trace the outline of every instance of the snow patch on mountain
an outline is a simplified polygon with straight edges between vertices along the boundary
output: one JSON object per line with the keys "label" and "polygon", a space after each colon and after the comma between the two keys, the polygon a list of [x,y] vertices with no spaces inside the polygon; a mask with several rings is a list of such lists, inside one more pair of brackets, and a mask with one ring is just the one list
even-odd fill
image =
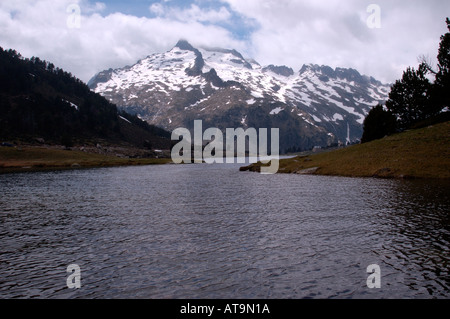
{"label": "snow patch on mountain", "polygon": [[67,103],[71,105],[70,106],[74,108],[74,109],[78,111],[79,109],[78,105],[75,104],[67,100],[63,99],[61,100]]}
{"label": "snow patch on mountain", "polygon": [[119,115],[119,118],[131,124],[131,122],[127,119],[124,117]]}
{"label": "snow patch on mountain", "polygon": [[279,107],[278,107],[274,109],[268,114],[272,115],[276,115],[280,113],[280,112],[284,110],[283,108]]}

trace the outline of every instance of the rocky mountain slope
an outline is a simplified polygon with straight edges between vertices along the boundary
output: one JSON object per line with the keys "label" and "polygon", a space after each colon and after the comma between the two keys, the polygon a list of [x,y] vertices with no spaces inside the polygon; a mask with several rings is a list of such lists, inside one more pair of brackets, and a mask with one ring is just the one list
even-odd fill
{"label": "rocky mountain slope", "polygon": [[357,141],[362,136],[362,123],[369,110],[375,105],[386,100],[391,87],[370,77],[362,75],[357,70],[315,65],[305,65],[297,72],[286,66],[262,66],[252,59],[246,59],[238,51],[219,48],[196,48],[182,39],[171,51],[153,54],[139,61],[135,65],[113,70],[111,69],[100,72],[89,81],[89,87],[126,111],[137,115],[149,123],[171,130],[180,127],[192,128],[194,119],[203,119],[203,127],[234,128],[242,127],[269,128],[276,127],[280,128],[280,143],[281,151],[309,149],[316,145],[325,146],[340,143],[349,143]]}

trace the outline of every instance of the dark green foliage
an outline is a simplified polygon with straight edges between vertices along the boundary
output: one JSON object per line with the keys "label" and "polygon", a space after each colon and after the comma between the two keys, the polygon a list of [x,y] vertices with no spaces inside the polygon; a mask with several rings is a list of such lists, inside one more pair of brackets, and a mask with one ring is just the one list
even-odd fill
{"label": "dark green foliage", "polygon": [[[450,32],[442,36],[437,58],[438,60],[438,72],[433,71],[431,67],[425,62],[420,64],[417,70],[410,67],[404,72],[401,80],[397,80],[391,89],[388,100],[386,103],[387,110],[397,119],[397,129],[404,130],[409,128],[420,127],[426,123],[432,124],[437,123],[447,116],[441,114],[443,109],[450,106]],[[364,131],[362,141],[366,141],[384,136],[382,132],[377,133],[375,128],[379,127],[381,131],[389,128],[390,124],[386,128],[387,122],[391,124],[390,116],[383,114],[382,108],[377,105],[377,109],[373,109],[364,123]],[[434,83],[431,83],[425,75],[430,71],[436,75]],[[450,18],[446,18],[447,29],[450,31]]]}
{"label": "dark green foliage", "polygon": [[363,124],[364,130],[361,142],[363,143],[382,138],[395,132],[396,128],[396,118],[390,111],[384,110],[383,106],[380,104],[371,109],[371,110],[365,119]]}
{"label": "dark green foliage", "polygon": [[69,148],[73,146],[74,144],[74,143],[71,136],[69,134],[65,133],[61,138],[61,144],[64,146]]}
{"label": "dark green foliage", "polygon": [[118,125],[117,108],[102,97],[91,91],[83,82],[51,64],[38,58],[24,59],[14,50],[5,51],[0,48],[0,70],[1,120],[2,124],[0,132],[2,136],[33,135],[40,135],[52,139],[58,139],[63,135],[94,135],[103,137],[115,132]]}
{"label": "dark green foliage", "polygon": [[125,118],[133,124],[140,128],[153,134],[158,136],[163,137],[170,139],[171,137],[171,133],[159,127],[152,125],[151,125],[147,122],[142,120],[136,115],[132,115],[122,110],[120,112],[119,110],[119,115]]}
{"label": "dark green foliage", "polygon": [[450,20],[448,17],[446,20],[447,27],[449,31],[445,35],[441,36],[441,40],[437,58],[438,60],[438,71],[436,75],[435,88],[435,97],[434,101],[442,108],[446,107],[450,107]]}
{"label": "dark green foliage", "polygon": [[386,104],[387,109],[398,119],[398,124],[400,129],[405,129],[418,122],[424,120],[430,116],[437,114],[432,108],[430,101],[431,82],[425,77],[427,70],[425,65],[421,64],[417,71],[410,67],[404,72],[401,80],[397,80],[393,86],[389,95],[389,98]]}
{"label": "dark green foliage", "polygon": [[[122,111],[120,115],[129,120],[132,124],[124,134],[122,119],[120,120],[117,107],[98,94],[91,91],[87,85],[75,77],[50,63],[35,57],[28,59],[22,58],[20,54],[13,50],[4,50],[0,47],[0,138],[24,138],[43,137],[48,141],[69,146],[76,140],[99,138],[118,142],[125,141],[133,143],[138,140],[153,139],[153,137],[167,138],[171,135],[162,129],[152,126],[136,117]],[[137,140],[134,135],[140,135]]]}

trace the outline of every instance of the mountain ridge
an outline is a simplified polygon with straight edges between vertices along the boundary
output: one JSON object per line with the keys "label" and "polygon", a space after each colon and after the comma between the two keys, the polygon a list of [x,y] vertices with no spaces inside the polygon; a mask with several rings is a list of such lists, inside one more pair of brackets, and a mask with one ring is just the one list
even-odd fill
{"label": "mountain ridge", "polygon": [[171,131],[177,127],[185,127],[192,129],[193,119],[201,119],[208,125],[222,129],[228,127],[280,127],[280,143],[282,150],[292,149],[305,150],[317,145],[322,146],[358,141],[362,134],[362,123],[369,110],[378,103],[383,103],[387,98],[390,85],[381,83],[372,77],[360,74],[358,70],[306,64],[297,72],[288,66],[262,65],[251,59],[246,59],[237,51],[232,49],[193,47],[187,40],[181,40],[168,52],[152,54],[131,66],[99,72],[89,82],[89,87],[123,109],[135,114],[150,123]]}

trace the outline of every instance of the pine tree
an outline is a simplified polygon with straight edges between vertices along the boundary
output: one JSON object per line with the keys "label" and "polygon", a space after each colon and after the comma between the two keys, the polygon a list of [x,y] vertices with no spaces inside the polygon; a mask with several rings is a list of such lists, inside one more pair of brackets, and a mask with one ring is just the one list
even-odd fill
{"label": "pine tree", "polygon": [[391,90],[388,101],[386,103],[387,108],[398,120],[399,129],[406,129],[416,123],[436,114],[436,110],[432,106],[430,102],[430,94],[432,85],[426,77],[427,67],[425,64],[421,64],[417,71],[413,68],[409,67],[404,71],[402,79],[396,81]]}
{"label": "pine tree", "polygon": [[434,100],[436,101],[440,110],[445,107],[450,107],[450,19],[447,17],[446,22],[449,32],[441,36],[441,40],[437,58],[438,60],[438,71],[436,75],[435,88],[434,94],[436,95]]}
{"label": "pine tree", "polygon": [[360,143],[365,143],[374,140],[382,138],[387,135],[394,133],[396,129],[396,119],[394,115],[389,111],[385,110],[381,104],[379,104],[372,108],[367,116],[364,121],[363,125],[364,129],[362,138]]}

